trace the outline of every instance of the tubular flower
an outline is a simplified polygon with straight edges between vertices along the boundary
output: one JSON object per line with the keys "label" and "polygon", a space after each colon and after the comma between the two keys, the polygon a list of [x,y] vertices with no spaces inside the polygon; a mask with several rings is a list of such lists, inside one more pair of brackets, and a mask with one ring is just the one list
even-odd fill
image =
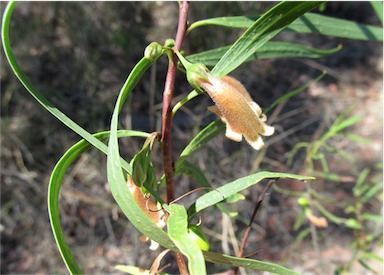
{"label": "tubular flower", "polygon": [[240,142],[243,136],[246,140],[254,149],[258,150],[262,148],[264,143],[260,135],[267,136],[271,136],[274,132],[274,128],[266,124],[266,117],[257,103],[253,101],[249,94],[242,84],[231,76],[225,76],[220,79],[212,75],[204,64],[194,64],[187,61],[178,51],[174,51],[185,68],[188,82],[198,91],[205,90],[215,103],[215,106],[209,107],[209,110],[217,114],[226,125],[226,135],[229,139]]}
{"label": "tubular flower", "polygon": [[205,66],[201,64],[195,64],[187,73],[187,79],[193,87],[199,87],[206,91],[215,103],[215,106],[209,107],[209,110],[220,116],[222,120],[226,125],[226,135],[229,139],[240,142],[243,136],[246,140],[254,149],[258,150],[262,148],[264,143],[260,135],[267,136],[271,136],[274,132],[274,128],[266,124],[266,117],[257,103],[253,101],[249,94],[241,83],[232,77],[226,76],[221,79],[217,78],[209,73]]}
{"label": "tubular flower", "polygon": [[226,125],[226,136],[230,139],[239,142],[241,141],[243,135],[246,140],[254,149],[258,150],[262,148],[264,143],[260,135],[269,136],[274,133],[274,128],[265,124],[266,118],[258,104],[254,102],[242,84],[235,79],[229,76],[225,76],[221,80],[209,74],[207,75],[208,81],[204,80],[201,81],[201,87],[205,90],[215,103],[216,106],[209,107],[209,110],[217,114]]}

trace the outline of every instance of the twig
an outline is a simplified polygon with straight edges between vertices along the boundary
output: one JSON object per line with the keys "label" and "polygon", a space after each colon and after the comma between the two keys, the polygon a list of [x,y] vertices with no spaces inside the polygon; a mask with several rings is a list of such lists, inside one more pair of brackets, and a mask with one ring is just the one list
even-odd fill
{"label": "twig", "polygon": [[[176,74],[177,68],[177,58],[173,53],[173,58],[169,61],[169,65],[167,74],[163,96],[162,123],[162,136],[161,140],[162,146],[162,153],[165,177],[166,181],[167,199],[167,203],[170,203],[174,198],[175,191],[174,190],[174,174],[172,162],[171,151],[171,138],[172,116],[172,110],[171,105],[174,88]],[[175,49],[180,50],[185,35],[187,24],[187,17],[189,8],[189,4],[187,1],[183,1],[180,5],[180,9],[178,26],[175,43]]]}
{"label": "twig", "polygon": [[[171,105],[177,69],[177,58],[172,52],[173,58],[169,61],[169,65],[166,78],[163,96],[162,123],[161,143],[162,151],[163,164],[166,183],[167,203],[169,203],[174,200],[175,193],[174,186],[174,172],[171,153],[171,139],[172,117],[172,107]],[[189,3],[185,0],[180,3],[179,19],[175,42],[175,49],[180,51],[187,27],[187,18],[189,7]],[[183,256],[179,253],[175,253],[175,255],[180,273],[184,275],[189,273]]]}
{"label": "twig", "polygon": [[180,275],[187,275],[189,274],[188,269],[185,262],[183,255],[180,253],[176,253],[175,251],[175,257],[177,261],[178,266],[180,273]]}
{"label": "twig", "polygon": [[[259,209],[265,196],[268,191],[277,180],[274,179],[269,181],[263,191],[259,196],[254,209],[252,216],[250,220],[241,244],[240,249],[238,256],[239,258],[243,257],[245,249],[245,246],[249,237],[251,229],[252,229],[252,224]],[[235,274],[237,274],[238,270],[238,268],[235,269]]]}

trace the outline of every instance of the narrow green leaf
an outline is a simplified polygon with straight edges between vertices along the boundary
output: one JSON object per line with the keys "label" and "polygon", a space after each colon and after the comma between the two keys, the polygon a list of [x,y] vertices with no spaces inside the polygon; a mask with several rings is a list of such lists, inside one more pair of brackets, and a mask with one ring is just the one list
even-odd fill
{"label": "narrow green leaf", "polygon": [[344,220],[344,225],[348,228],[358,230],[362,230],[363,228],[361,224],[355,219],[354,218],[350,218],[345,221]]}
{"label": "narrow green leaf", "polygon": [[296,245],[297,244],[300,244],[311,232],[311,228],[309,227],[307,228],[306,228],[301,231],[300,232],[297,236],[295,240]]}
{"label": "narrow green leaf", "polygon": [[370,188],[369,191],[364,194],[360,200],[360,202],[364,204],[365,203],[370,199],[375,196],[378,192],[382,190],[383,186],[382,184],[377,184]]}
{"label": "narrow green leaf", "polygon": [[359,175],[356,181],[355,185],[353,189],[355,196],[359,196],[361,194],[360,192],[360,188],[364,183],[367,177],[370,172],[370,169],[368,168],[364,168]]}
{"label": "narrow green leaf", "polygon": [[[300,212],[297,217],[293,226],[293,230],[295,231],[299,230],[300,227],[304,224],[305,218],[305,211],[300,211]],[[298,242],[298,240],[300,233],[296,238],[296,242]],[[300,240],[301,241],[303,238]]]}
{"label": "narrow green leaf", "polygon": [[[60,222],[59,203],[59,194],[63,180],[63,178],[66,173],[68,168],[81,154],[92,146],[89,142],[83,139],[71,147],[60,159],[55,166],[50,179],[48,190],[48,207],[50,220],[53,233],[55,237],[56,243],[60,251],[62,257],[67,267],[71,274],[81,274],[82,272],[77,264],[67,243],[65,240],[64,234],[62,230]],[[149,136],[148,134],[141,132],[125,130],[118,132],[118,137],[138,136],[143,137]],[[109,138],[109,131],[107,132],[102,132],[92,135],[97,139],[101,141],[105,140]]]}
{"label": "narrow green leaf", "polygon": [[[249,62],[254,60],[272,58],[317,58],[333,54],[339,51],[343,47],[340,45],[336,48],[325,50],[312,48],[298,43],[287,42],[269,41],[252,54],[246,61]],[[202,63],[208,66],[215,66],[220,59],[228,50],[231,46],[225,46],[219,48],[202,52],[195,54],[190,55],[185,58],[192,63]]]}
{"label": "narrow green leaf", "polygon": [[381,215],[365,213],[363,213],[362,216],[363,219],[368,221],[372,221],[377,223],[381,223],[383,219],[383,216]]}
{"label": "narrow green leaf", "polygon": [[[329,172],[325,172],[315,171],[311,174],[317,178],[322,178],[331,181],[338,182],[342,182],[346,180],[344,176],[341,176],[335,173]],[[351,178],[351,181],[353,181],[353,178]]]}
{"label": "narrow green leaf", "polygon": [[210,18],[197,21],[191,24],[189,28],[188,27],[188,32],[189,32],[199,27],[207,26],[212,25],[225,27],[234,28],[248,28],[260,17],[256,16],[251,17],[241,16],[229,16],[227,17],[222,17]]}
{"label": "narrow green leaf", "polygon": [[369,144],[373,142],[370,139],[366,138],[363,137],[352,133],[346,133],[344,136],[349,139],[353,141],[365,144]]}
{"label": "narrow green leaf", "polygon": [[363,119],[363,116],[359,115],[355,115],[351,117],[343,120],[344,121],[336,121],[340,123],[333,123],[329,131],[330,132],[333,134],[339,133],[340,132],[346,128],[350,127],[357,123]]}
{"label": "narrow green leaf", "polygon": [[337,224],[341,224],[344,220],[343,219],[338,217],[334,215],[324,208],[321,204],[314,200],[313,205],[317,207],[320,212],[327,218],[333,222]]}
{"label": "narrow green leaf", "polygon": [[350,39],[360,40],[369,41],[367,40],[376,41],[383,41],[383,29],[379,27],[364,24],[360,24],[349,20],[335,18],[318,14],[309,13],[304,15],[292,23],[289,28],[297,32],[304,33],[316,33],[324,35]]}
{"label": "narrow green leaf", "polygon": [[245,258],[241,258],[205,251],[203,253],[205,260],[213,263],[224,264],[228,265],[233,266],[243,267],[248,269],[259,270],[270,272],[274,274],[291,275],[298,275],[299,273],[289,269],[276,264],[261,261]]}
{"label": "narrow green leaf", "polygon": [[383,257],[380,256],[374,253],[370,252],[364,252],[361,256],[362,259],[373,259],[378,261],[383,262]]}
{"label": "narrow green leaf", "polygon": [[366,263],[363,259],[359,258],[358,261],[364,268],[367,271],[369,271],[374,274],[376,273],[376,270]]}
{"label": "narrow green leaf", "polygon": [[[136,203],[131,194],[126,183],[122,169],[117,136],[118,120],[119,113],[127,97],[131,92],[144,73],[152,64],[155,60],[144,57],[142,60],[137,63],[128,77],[119,94],[112,117],[111,123],[110,140],[109,140],[107,164],[107,173],[109,185],[114,198],[126,216],[136,228],[149,238],[163,246],[176,251],[177,249],[166,233],[161,229],[150,219],[146,215]],[[148,189],[148,185],[144,187]]]}
{"label": "narrow green leaf", "polygon": [[258,49],[284,29],[284,28],[298,17],[319,5],[321,2],[288,2],[280,2],[269,10],[263,15],[249,28],[243,34],[231,47],[224,55],[213,69],[212,73],[219,77],[224,76],[238,67],[254,53]]}
{"label": "narrow green leaf", "polygon": [[178,247],[182,254],[186,256],[188,260],[188,268],[191,275],[201,275],[206,274],[206,270],[204,258],[201,250],[193,239],[189,236],[188,231],[188,218],[186,210],[183,205],[174,204],[170,204],[170,215],[167,222],[168,232],[169,236],[175,244]]}
{"label": "narrow green leaf", "polygon": [[[350,39],[381,41],[383,40],[383,28],[365,24],[361,24],[348,20],[312,13],[306,13],[288,25],[285,31],[294,31],[300,33],[315,33],[327,36],[331,36]],[[249,28],[259,17],[255,16],[251,17],[237,16],[231,17],[220,17],[207,19],[195,22],[189,27],[189,31],[201,26],[214,25],[235,28]],[[381,6],[381,13],[380,10],[380,4],[374,4],[373,8],[379,12],[377,14],[382,22],[382,3]],[[376,3],[380,3],[380,1],[373,1]]]}
{"label": "narrow green leaf", "polygon": [[370,1],[371,5],[379,19],[380,19],[381,23],[383,23],[383,2],[381,1]]}
{"label": "narrow green leaf", "polygon": [[180,101],[176,103],[172,110],[172,115],[174,116],[179,109],[185,104],[189,101],[201,94],[201,93],[198,92],[194,90],[192,91]]}
{"label": "narrow green leaf", "polygon": [[216,204],[224,200],[232,195],[237,193],[251,186],[256,184],[264,179],[283,178],[288,178],[302,180],[311,180],[315,178],[311,177],[285,173],[269,172],[260,172],[236,180],[232,182],[226,184],[198,198],[194,204],[188,209],[188,213],[190,217],[194,216],[199,212],[208,207]]}

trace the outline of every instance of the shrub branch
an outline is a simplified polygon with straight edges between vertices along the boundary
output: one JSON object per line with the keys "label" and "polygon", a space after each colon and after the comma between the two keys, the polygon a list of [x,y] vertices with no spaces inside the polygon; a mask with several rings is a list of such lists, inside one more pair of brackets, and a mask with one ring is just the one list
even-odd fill
{"label": "shrub branch", "polygon": [[[174,171],[171,153],[171,139],[172,117],[172,107],[171,105],[177,69],[177,64],[178,60],[175,54],[171,53],[173,58],[169,60],[169,64],[166,79],[163,97],[162,122],[162,127],[161,140],[163,164],[166,183],[167,202],[168,204],[173,201],[175,196],[174,175]],[[187,18],[189,7],[189,3],[185,0],[179,4],[179,18],[174,49],[180,50],[185,36],[187,25]],[[179,267],[180,274],[189,274],[183,257],[180,253],[174,253]]]}

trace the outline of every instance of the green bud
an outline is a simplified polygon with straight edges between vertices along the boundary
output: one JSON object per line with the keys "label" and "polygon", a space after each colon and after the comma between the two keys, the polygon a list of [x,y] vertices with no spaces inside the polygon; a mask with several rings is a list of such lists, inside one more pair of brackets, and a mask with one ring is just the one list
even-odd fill
{"label": "green bud", "polygon": [[144,149],[135,155],[132,161],[132,179],[135,184],[139,187],[141,187],[145,182],[147,178],[147,172],[149,164],[146,156],[146,152],[144,152],[148,149]]}
{"label": "green bud", "polygon": [[135,184],[139,187],[143,187],[143,184],[146,183],[150,186],[152,187],[155,185],[156,181],[156,173],[150,158],[150,149],[148,146],[144,146],[144,147],[140,152],[135,155],[132,161],[132,179]]}
{"label": "green bud", "polygon": [[348,219],[344,222],[344,223],[346,227],[357,230],[361,230],[362,228],[362,226],[356,219],[350,218]]}
{"label": "green bud", "polygon": [[156,42],[151,42],[146,48],[144,52],[144,57],[152,61],[153,61],[160,57],[164,52],[163,46]]}
{"label": "green bud", "polygon": [[170,48],[174,47],[175,43],[175,40],[173,39],[167,39],[164,44],[164,47]]}
{"label": "green bud", "polygon": [[196,63],[198,64],[191,64],[187,69],[186,73],[187,79],[191,86],[197,90],[201,91],[201,86],[202,81],[208,81],[208,75],[209,71],[205,65],[200,63]]}
{"label": "green bud", "polygon": [[191,63],[183,57],[184,56],[180,54],[180,52],[175,50],[175,53],[186,70],[186,73],[187,79],[191,86],[196,89],[196,90],[201,92],[201,85],[202,81],[208,81],[208,77],[209,71],[207,67],[204,64],[200,63]]}
{"label": "green bud", "polygon": [[301,197],[297,199],[297,201],[300,206],[307,207],[309,204],[308,198],[302,197]]}

